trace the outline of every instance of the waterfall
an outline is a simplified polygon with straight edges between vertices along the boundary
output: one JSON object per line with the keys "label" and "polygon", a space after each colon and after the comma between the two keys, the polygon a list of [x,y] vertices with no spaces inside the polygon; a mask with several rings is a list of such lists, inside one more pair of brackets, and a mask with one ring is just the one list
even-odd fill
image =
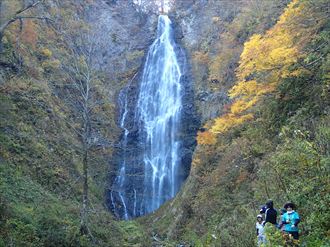
{"label": "waterfall", "polygon": [[[129,131],[125,126],[125,122],[128,111],[128,104],[127,93],[128,87],[121,91],[119,98],[119,104],[121,111],[120,127],[124,130],[124,134],[122,140],[122,151],[124,155],[122,155],[122,160],[121,164],[120,171],[116,178],[112,189],[110,193],[112,207],[115,213],[117,213],[118,217],[122,217],[126,220],[128,220],[129,216],[127,208],[126,189],[125,191],[126,181],[126,176],[127,154],[126,156],[127,150],[127,139]],[[119,202],[120,206],[118,209],[116,201],[118,202],[118,198],[115,198],[114,194],[119,197]]]}
{"label": "waterfall", "polygon": [[[157,209],[166,201],[174,197],[178,191],[183,181],[183,177],[180,173],[180,152],[182,144],[179,137],[182,118],[182,98],[183,88],[181,84],[182,73],[176,52],[176,46],[170,19],[165,15],[160,15],[158,21],[157,38],[150,47],[147,56],[135,105],[131,115],[127,103],[128,87],[123,90],[119,96],[121,112],[120,126],[123,130],[121,159],[119,168],[111,190],[111,204],[112,210],[119,218],[128,219],[152,212]],[[132,147],[129,136],[135,134],[130,130],[136,128],[135,141],[135,148]],[[128,114],[132,116],[134,128],[128,124]]]}
{"label": "waterfall", "polygon": [[176,175],[178,170],[179,162],[178,163],[179,140],[177,134],[179,130],[180,118],[180,112],[182,107],[180,78],[181,74],[180,67],[178,63],[173,43],[174,42],[170,19],[163,15],[159,17],[157,38],[151,46],[147,58],[143,73],[136,111],[136,119],[139,124],[140,129],[144,129],[145,139],[145,149],[143,159],[145,176],[143,198],[146,213],[152,212],[167,200],[175,196],[179,188],[179,182]]}

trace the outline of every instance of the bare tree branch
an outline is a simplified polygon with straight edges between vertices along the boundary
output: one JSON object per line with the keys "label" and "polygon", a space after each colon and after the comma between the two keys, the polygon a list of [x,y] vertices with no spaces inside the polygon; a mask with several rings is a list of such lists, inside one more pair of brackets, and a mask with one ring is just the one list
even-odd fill
{"label": "bare tree branch", "polygon": [[19,20],[21,24],[20,27],[22,27],[22,23],[23,19],[30,19],[45,20],[48,22],[52,22],[54,21],[47,17],[33,16],[20,16],[20,15],[28,10],[33,8],[44,1],[45,0],[39,0],[37,1],[32,3],[21,9],[17,11],[16,12],[13,17],[3,23],[0,27],[0,53],[1,53],[3,48],[2,41],[4,34],[4,33],[8,26],[13,23]]}
{"label": "bare tree branch", "polygon": [[27,17],[17,16],[24,12],[32,8],[33,8],[42,2],[43,2],[43,0],[39,0],[35,2],[30,4],[23,8],[17,11],[16,12],[13,17],[8,20],[2,25],[0,27],[0,38],[2,33],[3,34],[4,31],[9,25],[17,20],[24,18],[33,18],[38,19],[41,17],[32,17],[34,16]]}

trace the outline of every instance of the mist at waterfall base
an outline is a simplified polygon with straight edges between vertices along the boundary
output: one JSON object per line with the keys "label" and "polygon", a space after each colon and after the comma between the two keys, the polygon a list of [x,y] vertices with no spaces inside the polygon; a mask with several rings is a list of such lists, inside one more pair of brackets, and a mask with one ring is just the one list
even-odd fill
{"label": "mist at waterfall base", "polygon": [[182,84],[184,80],[182,59],[183,53],[175,42],[172,24],[167,15],[160,15],[158,21],[157,38],[150,47],[148,53],[139,85],[136,95],[134,104],[131,103],[130,97],[134,97],[130,83],[121,91],[119,97],[120,119],[119,123],[123,131],[121,142],[121,148],[115,162],[117,168],[116,173],[113,177],[111,188],[108,193],[108,203],[111,210],[118,218],[127,220],[150,213],[159,208],[162,204],[176,195],[188,174],[186,164],[184,166],[182,156],[183,152],[191,163],[191,153],[182,151],[186,145],[182,139],[184,128],[182,121],[182,117],[185,111],[183,102],[186,89]]}

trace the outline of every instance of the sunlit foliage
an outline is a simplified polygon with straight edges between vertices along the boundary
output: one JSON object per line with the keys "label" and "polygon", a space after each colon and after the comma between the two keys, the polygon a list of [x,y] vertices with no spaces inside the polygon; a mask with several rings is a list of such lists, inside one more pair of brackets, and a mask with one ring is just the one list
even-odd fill
{"label": "sunlit foliage", "polygon": [[306,55],[302,50],[308,42],[315,37],[315,33],[325,20],[319,19],[314,20],[315,23],[307,23],[310,25],[305,25],[301,22],[308,16],[311,18],[317,18],[318,14],[311,11],[307,4],[303,1],[296,0],[289,4],[287,8],[275,26],[263,35],[257,34],[252,36],[249,41],[245,43],[243,51],[240,58],[240,62],[236,74],[238,81],[229,92],[230,97],[234,99],[234,101],[230,108],[230,112],[216,119],[212,131],[216,133],[221,133],[248,120],[252,120],[253,108],[265,95],[272,94],[283,79],[290,77],[295,77],[305,73],[310,73],[302,66],[295,66],[299,60],[303,59]]}
{"label": "sunlit foliage", "polygon": [[198,132],[197,139],[198,144],[203,145],[214,145],[216,142],[216,138],[214,134],[212,132],[208,131],[203,131],[205,132]]}

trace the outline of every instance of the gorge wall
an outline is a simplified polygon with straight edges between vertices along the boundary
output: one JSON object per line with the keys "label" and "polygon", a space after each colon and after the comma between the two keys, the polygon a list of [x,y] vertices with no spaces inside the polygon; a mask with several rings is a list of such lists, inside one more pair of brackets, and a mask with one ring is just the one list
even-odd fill
{"label": "gorge wall", "polygon": [[[139,88],[148,49],[156,37],[157,15],[135,5],[129,0],[75,0],[49,1],[45,0],[24,13],[41,18],[12,22],[3,32],[0,55],[0,246],[235,246],[242,247],[255,246],[255,217],[259,207],[270,197],[278,209],[288,200],[295,201],[303,220],[299,226],[301,230],[301,246],[328,246],[330,214],[326,210],[329,204],[329,145],[330,141],[329,64],[329,6],[328,0],[295,0],[287,7],[289,0],[176,0],[173,10],[169,15],[174,25],[179,63],[183,66],[183,96],[182,129],[179,134],[184,144],[180,154],[181,161],[184,165],[183,178],[190,174],[176,197],[168,201],[152,214],[129,221],[120,221],[110,213],[109,192],[119,170],[118,164],[123,160],[121,141],[126,132],[121,124],[122,106],[126,104],[133,110],[138,100]],[[248,111],[253,115],[248,121],[232,126],[224,131],[222,127],[235,124],[235,118],[222,118],[243,109],[228,93],[232,86],[251,79],[256,81],[249,84],[248,96],[258,93],[262,96]],[[0,5],[0,26],[33,1],[1,0]],[[124,126],[131,131],[126,145],[134,150],[139,140],[138,129],[132,120]],[[80,86],[89,83],[91,95],[87,104],[89,111],[84,116]],[[81,226],[86,183],[88,188],[87,228]],[[284,245],[279,231],[273,231],[269,240],[276,246]],[[246,72],[245,64],[256,63],[250,71]],[[127,119],[134,119],[134,111],[128,110]],[[269,78],[275,79],[277,86],[269,85]],[[84,119],[89,119],[89,128],[85,128]],[[196,146],[195,131],[199,127]],[[242,55],[244,49],[250,52]]]}
{"label": "gorge wall", "polygon": [[[182,244],[204,244],[206,246],[253,246],[254,236],[247,233],[243,236],[235,233],[242,232],[246,229],[251,229],[251,214],[258,206],[254,204],[251,196],[254,165],[255,160],[243,160],[241,150],[246,143],[238,141],[232,146],[226,136],[218,147],[198,145],[195,151],[190,174],[182,190],[174,200],[166,204],[158,211],[147,219],[141,221],[147,224],[153,225],[151,232],[157,232],[160,238],[169,239],[174,239]],[[187,52],[193,84],[197,111],[205,128],[210,127],[211,122],[209,121],[225,112],[232,101],[228,98],[228,91],[237,79],[235,74],[244,44],[254,33],[262,33],[275,24],[279,16],[289,1],[196,1],[190,2],[177,0],[173,18],[178,28],[178,36]],[[239,176],[241,167],[245,167],[252,175],[244,184],[239,187],[231,180]],[[248,214],[240,224],[236,226],[239,214]],[[232,205],[244,205],[244,209]],[[227,147],[226,152],[221,149]],[[245,207],[250,209],[245,211]]]}

